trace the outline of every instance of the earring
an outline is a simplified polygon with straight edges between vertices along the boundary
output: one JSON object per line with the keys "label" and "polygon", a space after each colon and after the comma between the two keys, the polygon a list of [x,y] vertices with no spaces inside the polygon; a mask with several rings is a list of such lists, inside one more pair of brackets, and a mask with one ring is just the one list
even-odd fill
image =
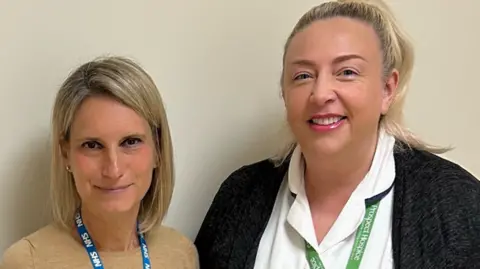
{"label": "earring", "polygon": [[71,169],[69,165],[67,165],[66,168],[67,171],[70,172],[71,172]]}

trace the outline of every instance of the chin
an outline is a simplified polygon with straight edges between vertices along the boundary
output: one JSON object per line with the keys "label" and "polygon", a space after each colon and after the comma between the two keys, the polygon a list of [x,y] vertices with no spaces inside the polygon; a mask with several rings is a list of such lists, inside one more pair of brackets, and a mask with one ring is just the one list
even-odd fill
{"label": "chin", "polygon": [[89,203],[89,208],[96,212],[100,214],[120,214],[130,212],[138,209],[140,204],[137,200],[132,197],[119,197],[116,199],[103,199],[95,200]]}
{"label": "chin", "polygon": [[341,139],[337,138],[330,138],[322,139],[324,138],[316,140],[312,143],[312,147],[313,151],[320,155],[329,156],[333,156],[343,151],[344,148],[346,143],[343,143],[343,141],[338,141]]}
{"label": "chin", "polygon": [[111,214],[119,213],[123,213],[131,211],[138,208],[139,204],[140,204],[139,199],[140,200],[134,188],[130,187],[126,189],[119,191],[102,191],[97,189],[93,189],[93,191],[88,196],[86,200],[89,201],[89,207],[93,210],[100,213],[113,213]]}
{"label": "chin", "polygon": [[124,213],[132,211],[132,210],[137,208],[136,204],[131,203],[123,201],[119,201],[111,203],[113,202],[104,203],[106,202],[100,203],[102,204],[98,206],[98,209],[105,213],[114,214]]}
{"label": "chin", "polygon": [[316,135],[307,137],[303,141],[299,141],[302,148],[302,151],[306,152],[310,152],[311,154],[323,156],[335,156],[343,151],[347,148],[348,144],[348,138],[345,133],[338,132],[331,135]]}

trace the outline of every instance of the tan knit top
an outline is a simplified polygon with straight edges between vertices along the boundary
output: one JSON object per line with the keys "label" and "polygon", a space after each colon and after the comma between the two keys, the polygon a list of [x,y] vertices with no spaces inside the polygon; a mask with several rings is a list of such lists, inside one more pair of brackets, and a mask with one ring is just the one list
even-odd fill
{"label": "tan knit top", "polygon": [[[78,242],[67,232],[61,230],[51,225],[49,225],[26,237],[17,242],[7,249],[3,256],[3,261],[0,265],[0,269],[64,269],[68,268],[77,269],[92,269],[92,264],[83,246]],[[151,231],[149,235],[146,239],[151,261],[152,269],[199,269],[196,249],[190,240],[171,228],[161,226]],[[143,263],[140,248],[135,250],[124,252],[98,252],[106,269],[139,269],[143,268]]]}

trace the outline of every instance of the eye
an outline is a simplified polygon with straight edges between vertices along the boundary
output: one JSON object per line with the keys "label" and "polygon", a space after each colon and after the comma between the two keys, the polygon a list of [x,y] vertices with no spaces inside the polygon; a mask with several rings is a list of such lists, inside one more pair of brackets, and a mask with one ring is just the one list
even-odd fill
{"label": "eye", "polygon": [[340,76],[352,78],[351,77],[358,75],[359,74],[355,71],[351,69],[346,69],[342,70],[339,74]]}
{"label": "eye", "polygon": [[122,144],[123,145],[128,147],[132,147],[137,145],[142,142],[142,140],[138,138],[128,138],[124,140]]}
{"label": "eye", "polygon": [[306,73],[301,73],[297,75],[294,78],[294,80],[303,80],[308,79],[312,77],[310,74]]}
{"label": "eye", "polygon": [[81,146],[83,147],[81,148],[94,149],[98,149],[102,148],[102,145],[99,143],[95,141],[86,141],[88,142],[84,142]]}

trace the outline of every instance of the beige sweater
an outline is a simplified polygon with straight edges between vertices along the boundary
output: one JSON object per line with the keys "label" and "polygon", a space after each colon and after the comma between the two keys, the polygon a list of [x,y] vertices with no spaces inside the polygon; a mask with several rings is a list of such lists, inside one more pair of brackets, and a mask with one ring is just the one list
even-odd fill
{"label": "beige sweater", "polygon": [[[0,266],[1,269],[64,269],[68,268],[77,269],[92,269],[92,265],[84,247],[78,242],[68,233],[60,230],[52,225],[49,225],[22,239],[6,250],[3,257],[3,262]],[[194,269],[198,268],[198,262],[197,253],[195,248],[191,241],[173,229],[161,226],[153,230],[146,239],[149,251],[149,255],[151,260],[152,269]],[[143,266],[140,248],[127,252],[98,252],[106,269],[141,269]]]}

